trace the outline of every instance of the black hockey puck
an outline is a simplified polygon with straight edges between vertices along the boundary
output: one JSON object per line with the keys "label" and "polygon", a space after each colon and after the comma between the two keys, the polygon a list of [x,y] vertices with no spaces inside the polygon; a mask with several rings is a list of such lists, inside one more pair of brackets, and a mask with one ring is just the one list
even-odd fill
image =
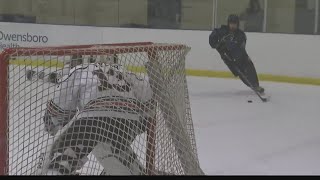
{"label": "black hockey puck", "polygon": [[248,100],[248,103],[252,103],[252,100]]}

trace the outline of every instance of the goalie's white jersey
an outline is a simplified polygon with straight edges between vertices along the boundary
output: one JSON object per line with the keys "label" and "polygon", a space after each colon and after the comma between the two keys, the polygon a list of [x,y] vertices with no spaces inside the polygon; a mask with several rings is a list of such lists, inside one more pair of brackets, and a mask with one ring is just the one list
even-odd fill
{"label": "goalie's white jersey", "polygon": [[[147,104],[149,104],[153,94],[147,78],[145,79],[141,79],[135,74],[123,71],[119,67],[119,65],[105,65],[101,66],[101,64],[85,64],[74,67],[70,70],[69,74],[63,77],[53,98],[48,105],[48,110],[52,109],[51,113],[56,112],[55,116],[68,116],[70,120],[70,114],[74,115],[77,110],[81,111],[77,118],[85,116],[88,117],[108,117],[123,118],[135,120],[138,120],[140,115],[149,110]],[[57,125],[58,121],[53,123]]]}
{"label": "goalie's white jersey", "polygon": [[71,68],[70,64],[66,64],[65,66],[64,64],[63,70],[62,68],[60,72],[59,72],[61,75],[61,77],[68,75],[69,75],[70,71],[71,73],[72,67]]}
{"label": "goalie's white jersey", "polygon": [[[135,74],[123,71],[120,65],[114,64],[110,65],[100,64],[82,64],[71,69],[68,75],[66,75],[58,85],[53,97],[48,103],[44,119],[45,123],[45,131],[56,137],[55,141],[46,156],[43,166],[36,171],[41,174],[51,170],[57,172],[57,168],[50,167],[54,164],[58,164],[68,170],[70,173],[76,170],[76,166],[58,157],[68,156],[72,152],[73,161],[79,161],[81,167],[86,161],[86,156],[91,152],[90,148],[94,148],[93,153],[106,172],[113,174],[128,174],[132,173],[137,175],[144,172],[143,167],[137,158],[131,158],[132,162],[126,165],[113,156],[116,155],[124,159],[128,160],[134,153],[130,146],[120,146],[125,147],[125,151],[113,152],[111,147],[115,146],[104,142],[110,135],[106,135],[100,143],[93,137],[86,135],[90,129],[100,128],[93,125],[85,124],[91,128],[74,130],[83,122],[100,121],[101,118],[110,123],[104,125],[107,127],[119,128],[117,131],[125,132],[128,136],[118,137],[117,132],[109,132],[110,128],[102,129],[103,134],[107,134],[114,133],[112,137],[117,137],[115,141],[122,137],[122,142],[132,143],[135,137],[145,131],[145,124],[149,116],[153,116],[154,112],[152,96],[153,94],[148,79],[141,79]],[[135,125],[142,124],[140,129],[140,125],[130,130],[120,128],[113,121],[125,123],[130,122]],[[89,144],[84,145],[81,138],[65,138],[69,134],[81,134]],[[74,148],[82,149],[85,145],[86,148],[83,151],[84,157],[77,156]],[[56,149],[60,149],[57,156],[50,156],[58,152]],[[68,146],[66,142],[70,142],[73,146]],[[59,142],[64,142],[62,147]],[[61,149],[63,154],[59,153]],[[59,129],[63,130],[58,133]]]}
{"label": "goalie's white jersey", "polygon": [[69,64],[65,64],[63,68],[56,71],[55,73],[58,74],[58,82],[59,82],[63,81],[61,80],[68,77],[69,75],[75,68],[74,68]]}

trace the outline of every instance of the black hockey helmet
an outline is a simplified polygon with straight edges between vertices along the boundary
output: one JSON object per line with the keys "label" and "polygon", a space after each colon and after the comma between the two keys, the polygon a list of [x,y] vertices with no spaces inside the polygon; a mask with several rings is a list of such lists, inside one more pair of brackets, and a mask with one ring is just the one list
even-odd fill
{"label": "black hockey helmet", "polygon": [[239,27],[239,21],[240,23],[239,16],[235,14],[232,14],[228,16],[228,21],[227,19],[228,23],[229,26],[230,23],[234,23],[238,25]]}

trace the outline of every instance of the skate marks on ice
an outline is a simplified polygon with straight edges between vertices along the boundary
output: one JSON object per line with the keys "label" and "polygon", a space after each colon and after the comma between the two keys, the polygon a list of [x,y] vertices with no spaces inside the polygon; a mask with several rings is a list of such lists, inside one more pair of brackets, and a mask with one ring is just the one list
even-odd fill
{"label": "skate marks on ice", "polygon": [[[190,95],[193,118],[200,161],[201,166],[206,174],[247,174],[268,175],[277,174],[282,175],[289,174],[304,174],[309,175],[316,174],[320,174],[320,135],[319,131],[320,123],[319,119],[320,95],[320,86],[299,85],[267,82],[261,82],[262,86],[266,88],[266,93],[272,96],[271,101],[266,103],[259,101],[249,90],[237,80],[227,79],[204,78],[188,77],[188,83]],[[252,97],[253,103],[247,103],[247,96]]]}
{"label": "skate marks on ice", "polygon": [[231,157],[234,158],[231,163],[220,164],[222,166],[215,165],[214,164],[215,168],[207,165],[203,166],[208,174],[217,175],[319,175],[320,173],[318,169],[320,165],[319,159],[315,158],[320,151],[320,141],[318,137],[297,144],[280,149],[274,152],[267,153],[263,155],[255,157],[247,157],[243,158],[235,157],[231,154]]}
{"label": "skate marks on ice", "polygon": [[46,106],[46,101],[42,98],[49,98],[54,89],[54,86],[37,82],[32,83],[26,80],[26,77],[24,73],[17,73],[21,71],[25,71],[25,69],[18,66],[10,66],[9,89],[9,114],[10,120],[8,125],[9,139],[8,145],[9,151],[9,169],[12,175],[26,175],[32,173],[37,165],[38,159],[43,148],[45,148],[45,143],[50,143],[50,138],[43,130],[42,120],[43,112]]}
{"label": "skate marks on ice", "polygon": [[190,93],[190,96],[199,97],[204,97],[202,98],[209,97],[225,99],[247,99],[251,98],[252,99],[256,99],[258,100],[259,98],[254,96],[258,96],[250,89],[246,90],[240,89],[242,90],[230,89],[232,90],[220,91],[208,92],[194,93]]}
{"label": "skate marks on ice", "polygon": [[[222,79],[218,79],[215,83],[215,84],[199,85],[199,83],[190,81],[189,84],[189,88],[191,84],[195,86],[192,87],[197,87],[195,88],[200,90],[196,91],[192,91],[188,93],[190,94],[188,95],[201,98],[216,98],[222,100],[230,101],[231,100],[238,100],[242,101],[246,103],[250,100],[251,100],[255,103],[256,102],[260,103],[262,102],[253,90],[252,90],[248,87],[244,85],[240,82],[236,80],[230,80],[223,84],[218,81]],[[268,103],[270,99],[271,101],[271,95],[267,88],[266,90],[266,94],[262,96],[264,97],[268,97]],[[205,88],[199,88],[199,86],[203,86]],[[189,77],[192,78],[194,77]]]}

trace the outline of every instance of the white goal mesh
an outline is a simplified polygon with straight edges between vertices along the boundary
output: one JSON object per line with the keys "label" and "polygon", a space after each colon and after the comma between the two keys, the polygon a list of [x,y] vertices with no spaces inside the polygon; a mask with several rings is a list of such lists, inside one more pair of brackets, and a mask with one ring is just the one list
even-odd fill
{"label": "white goal mesh", "polygon": [[[185,57],[190,48],[184,45],[176,44],[162,44],[145,42],[137,43],[51,47],[27,48],[6,49],[0,56],[0,174],[19,175],[28,175],[37,174],[40,168],[42,173],[49,169],[53,169],[62,174],[75,174],[86,175],[115,174],[166,175],[170,174],[179,175],[187,174],[192,175],[203,174],[198,159],[195,140],[185,72]],[[120,91],[116,96],[107,89],[100,90],[99,100],[89,101],[84,107],[78,106],[76,110],[63,111],[63,118],[68,117],[63,129],[51,135],[45,130],[44,118],[52,98],[56,96],[61,89],[57,88],[65,77],[72,76],[64,73],[66,63],[71,65],[74,59],[80,66],[85,67],[90,63],[116,63],[122,65],[125,69],[122,73],[133,73],[142,83],[150,86],[141,86],[137,84],[140,88],[136,93],[129,91]],[[116,111],[122,116],[105,115],[92,117],[83,116],[91,102],[98,104],[101,111]],[[149,87],[152,91],[152,97],[146,102],[142,102],[137,94],[143,94],[147,90],[140,87]],[[101,98],[112,104],[111,110],[109,105],[103,108],[99,103]],[[65,105],[70,98],[59,98]],[[56,112],[64,108],[54,106]],[[66,153],[71,149],[75,154]],[[62,154],[61,158],[53,159]],[[81,161],[87,157],[88,161]],[[121,108],[115,107],[121,104]]]}

